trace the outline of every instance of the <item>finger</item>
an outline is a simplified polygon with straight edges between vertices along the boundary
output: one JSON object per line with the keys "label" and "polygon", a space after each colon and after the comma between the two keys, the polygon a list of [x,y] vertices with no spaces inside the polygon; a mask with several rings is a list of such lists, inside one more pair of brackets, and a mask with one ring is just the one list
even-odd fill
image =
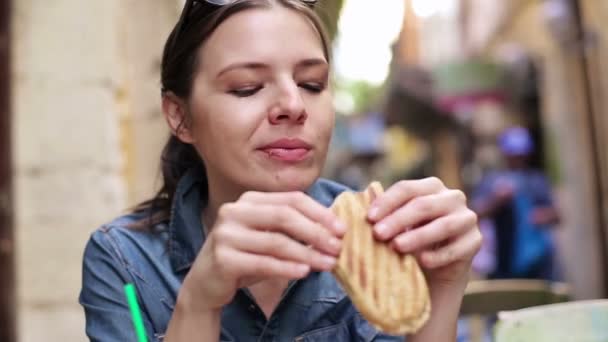
{"label": "finger", "polygon": [[425,268],[430,269],[436,269],[453,263],[457,261],[469,261],[478,251],[481,245],[482,238],[481,234],[477,228],[471,229],[465,234],[455,240],[436,250],[431,250],[423,251],[420,255],[420,261]]}
{"label": "finger", "polygon": [[452,215],[441,217],[423,226],[400,234],[394,239],[392,243],[395,249],[402,253],[409,253],[438,244],[442,244],[446,240],[456,238],[476,226],[477,221],[477,217],[471,210],[466,210]]}
{"label": "finger", "polygon": [[222,247],[217,249],[216,256],[223,267],[223,271],[242,285],[243,280],[253,281],[270,278],[298,279],[303,278],[310,272],[310,266],[292,261],[280,260],[270,256],[253,254],[240,251],[227,247]]}
{"label": "finger", "polygon": [[265,193],[261,192],[248,192],[242,195],[240,200],[251,203],[260,203],[280,205],[287,205],[292,207],[311,220],[316,222],[333,232],[336,236],[341,237],[346,233],[346,225],[328,208],[322,205],[307,195],[302,192]]}
{"label": "finger", "polygon": [[237,250],[254,254],[271,256],[277,259],[296,262],[302,264],[309,264],[313,269],[325,271],[330,271],[336,265],[336,258],[331,256],[325,255],[294,240],[283,234],[278,232],[262,231],[247,229],[243,227],[236,226],[229,229],[223,229],[216,232],[215,238],[218,243],[227,245]]}
{"label": "finger", "polygon": [[417,197],[390,214],[374,226],[374,231],[378,239],[383,240],[391,239],[409,228],[420,226],[437,218],[448,214],[456,208],[464,206],[466,199],[465,195],[459,190],[448,190],[439,193]]}
{"label": "finger", "polygon": [[310,245],[321,252],[335,256],[339,255],[342,245],[341,240],[333,235],[330,231],[310,219],[291,207],[286,205],[259,204],[241,203],[231,203],[233,204],[223,206],[220,210],[220,216],[235,220],[241,225],[255,229],[264,231],[281,232],[292,238],[305,244]]}
{"label": "finger", "polygon": [[398,182],[392,186],[382,194],[375,200],[373,202],[368,213],[368,219],[374,222],[378,222],[397,209],[416,197],[437,193],[445,189],[445,187],[439,179],[433,177],[420,180],[406,180]]}

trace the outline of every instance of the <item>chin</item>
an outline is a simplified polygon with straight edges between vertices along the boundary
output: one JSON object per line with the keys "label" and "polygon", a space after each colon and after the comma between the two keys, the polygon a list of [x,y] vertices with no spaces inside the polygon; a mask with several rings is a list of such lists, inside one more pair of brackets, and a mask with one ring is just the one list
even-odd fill
{"label": "chin", "polygon": [[320,170],[293,170],[287,171],[285,170],[281,172],[275,172],[266,176],[257,179],[264,179],[263,184],[259,184],[261,191],[276,192],[305,191],[317,180],[320,175]]}

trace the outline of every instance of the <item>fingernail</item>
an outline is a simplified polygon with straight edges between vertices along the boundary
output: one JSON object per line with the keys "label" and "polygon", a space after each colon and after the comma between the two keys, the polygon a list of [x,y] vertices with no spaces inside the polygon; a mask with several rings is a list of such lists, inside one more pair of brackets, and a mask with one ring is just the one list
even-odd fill
{"label": "fingernail", "polygon": [[303,275],[309,272],[310,268],[309,266],[304,264],[299,264],[301,265],[296,266],[296,270],[298,274],[302,274]]}
{"label": "fingernail", "polygon": [[387,233],[389,228],[388,228],[387,224],[383,223],[377,223],[374,229],[379,236],[381,237],[385,237]]}
{"label": "fingernail", "polygon": [[339,252],[342,246],[340,245],[342,245],[341,241],[335,238],[330,238],[329,243],[330,247],[332,248],[334,252]]}
{"label": "fingernail", "polygon": [[345,224],[341,220],[337,220],[335,221],[334,222],[334,228],[338,233],[342,234],[346,233],[347,228]]}
{"label": "fingernail", "polygon": [[337,262],[336,258],[328,256],[323,256],[322,261],[323,265],[328,269],[329,269],[333,268],[336,264]]}
{"label": "fingernail", "polygon": [[411,241],[408,237],[404,236],[401,236],[395,243],[398,248],[398,250],[404,253],[409,252],[411,247]]}
{"label": "fingernail", "polygon": [[379,208],[375,206],[371,206],[373,207],[369,210],[369,212],[368,216],[370,220],[376,220],[378,217],[379,212]]}

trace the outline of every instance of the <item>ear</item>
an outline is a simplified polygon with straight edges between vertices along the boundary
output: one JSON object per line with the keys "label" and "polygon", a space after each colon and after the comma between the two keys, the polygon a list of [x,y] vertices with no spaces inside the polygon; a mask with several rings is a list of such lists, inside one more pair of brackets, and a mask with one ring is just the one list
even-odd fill
{"label": "ear", "polygon": [[190,144],[194,144],[195,140],[191,131],[190,119],[188,116],[187,106],[184,100],[170,92],[162,95],[162,108],[165,119],[173,135],[174,135],[181,141]]}

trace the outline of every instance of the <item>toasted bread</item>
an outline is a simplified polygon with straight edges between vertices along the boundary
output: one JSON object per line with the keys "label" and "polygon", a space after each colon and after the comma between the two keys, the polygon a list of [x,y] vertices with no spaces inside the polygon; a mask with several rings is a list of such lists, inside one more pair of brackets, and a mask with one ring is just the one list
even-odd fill
{"label": "toasted bread", "polygon": [[392,249],[388,243],[377,241],[374,237],[371,223],[366,219],[371,202],[383,192],[381,184],[374,181],[364,192],[344,192],[337,197],[331,208],[335,214],[347,224],[348,230],[344,237],[343,248],[333,273],[363,317],[380,331],[394,335],[401,335],[416,332],[425,324],[430,315],[430,298],[425,278],[414,256],[401,254]]}

